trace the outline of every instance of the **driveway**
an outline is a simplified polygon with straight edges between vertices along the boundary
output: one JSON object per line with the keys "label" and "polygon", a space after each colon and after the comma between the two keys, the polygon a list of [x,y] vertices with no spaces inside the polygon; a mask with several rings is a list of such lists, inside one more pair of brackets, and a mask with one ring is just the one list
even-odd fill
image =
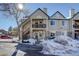
{"label": "driveway", "polygon": [[17,49],[12,55],[13,56],[17,56],[17,54],[18,50],[25,52],[24,56],[56,56],[54,55],[46,55],[42,53],[39,52],[42,50],[42,47],[38,45],[31,45],[22,43],[18,43],[20,44],[16,45],[16,49]]}
{"label": "driveway", "polygon": [[16,49],[17,49],[13,54],[12,56],[16,56],[18,50],[25,52],[27,53],[23,56],[40,56],[41,55],[42,57],[43,54],[39,52],[43,49],[40,47],[35,45],[31,45],[22,43],[18,43],[20,44],[16,45]]}

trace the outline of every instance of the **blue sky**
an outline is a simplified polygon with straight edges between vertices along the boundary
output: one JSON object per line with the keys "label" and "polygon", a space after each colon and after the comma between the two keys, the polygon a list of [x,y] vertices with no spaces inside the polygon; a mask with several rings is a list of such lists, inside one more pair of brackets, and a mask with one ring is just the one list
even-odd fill
{"label": "blue sky", "polygon": [[[26,8],[29,9],[31,11],[33,11],[37,9],[38,8],[43,8],[41,9],[46,8],[47,8],[48,12],[48,16],[49,14],[50,16],[56,12],[56,11],[60,11],[65,17],[67,17],[69,13],[69,11],[72,7],[73,8],[76,10],[77,13],[79,10],[79,4],[75,3],[77,4],[73,4],[69,3],[71,4],[63,3],[64,4],[60,3],[26,3],[24,6],[25,10]],[[1,11],[0,13],[0,29],[3,29],[8,30],[8,29],[10,26],[15,27],[16,27],[16,23],[14,18],[10,17],[7,17],[1,14]]]}

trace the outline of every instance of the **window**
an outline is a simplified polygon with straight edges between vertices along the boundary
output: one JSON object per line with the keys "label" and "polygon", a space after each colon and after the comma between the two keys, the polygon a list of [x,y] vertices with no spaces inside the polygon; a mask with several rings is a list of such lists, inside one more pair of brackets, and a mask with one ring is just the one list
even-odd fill
{"label": "window", "polygon": [[35,22],[35,24],[38,24],[38,22]]}
{"label": "window", "polygon": [[42,24],[42,21],[40,21],[40,24]]}
{"label": "window", "polygon": [[53,34],[52,32],[50,36],[55,36],[54,32]]}
{"label": "window", "polygon": [[55,25],[55,21],[53,19],[50,23],[51,25]]}
{"label": "window", "polygon": [[64,32],[61,32],[61,35],[64,35]]}
{"label": "window", "polygon": [[38,33],[35,33],[35,39],[38,39]]}
{"label": "window", "polygon": [[65,22],[63,20],[62,23],[63,27],[65,24]]}
{"label": "window", "polygon": [[42,37],[42,33],[40,33],[39,36]]}

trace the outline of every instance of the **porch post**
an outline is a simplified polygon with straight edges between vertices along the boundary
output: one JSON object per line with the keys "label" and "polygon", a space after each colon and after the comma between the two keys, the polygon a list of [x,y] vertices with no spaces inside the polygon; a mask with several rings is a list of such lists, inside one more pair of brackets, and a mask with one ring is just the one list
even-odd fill
{"label": "porch post", "polygon": [[30,26],[30,38],[32,38],[32,18],[31,20],[30,23],[31,21]]}
{"label": "porch post", "polygon": [[20,42],[22,42],[22,25],[20,28]]}

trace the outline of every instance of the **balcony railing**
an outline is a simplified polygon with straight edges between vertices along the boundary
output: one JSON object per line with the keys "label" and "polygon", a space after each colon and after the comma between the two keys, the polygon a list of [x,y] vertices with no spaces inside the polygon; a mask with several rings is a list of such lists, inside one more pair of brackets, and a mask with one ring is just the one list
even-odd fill
{"label": "balcony railing", "polygon": [[79,28],[79,25],[75,24],[72,26],[75,28]]}
{"label": "balcony railing", "polygon": [[35,28],[46,28],[46,24],[32,24],[32,27]]}

